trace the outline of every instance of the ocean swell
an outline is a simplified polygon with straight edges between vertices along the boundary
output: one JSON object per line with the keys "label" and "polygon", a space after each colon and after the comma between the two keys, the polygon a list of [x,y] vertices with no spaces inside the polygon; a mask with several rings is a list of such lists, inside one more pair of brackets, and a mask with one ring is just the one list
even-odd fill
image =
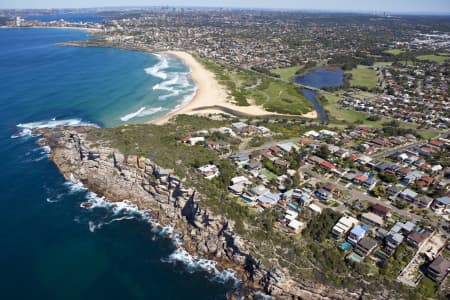
{"label": "ocean swell", "polygon": [[163,108],[162,107],[148,108],[148,110],[145,106],[143,107],[142,107],[137,111],[126,115],[121,117],[121,121],[125,122],[137,117],[144,117],[155,114],[156,113],[163,110]]}

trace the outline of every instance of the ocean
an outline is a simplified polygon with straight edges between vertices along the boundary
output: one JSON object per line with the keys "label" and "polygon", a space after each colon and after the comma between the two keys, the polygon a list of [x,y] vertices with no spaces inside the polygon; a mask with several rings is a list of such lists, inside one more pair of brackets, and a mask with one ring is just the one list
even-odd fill
{"label": "ocean", "polygon": [[[239,284],[230,272],[217,270],[210,261],[193,258],[181,249],[176,250],[172,241],[165,238],[160,231],[152,229],[140,213],[119,205],[111,206],[75,182],[65,181],[48,157],[48,150],[35,145],[37,138],[29,135],[30,128],[68,124],[77,125],[89,123],[104,127],[136,122],[143,122],[161,115],[190,99],[195,91],[195,86],[188,76],[189,69],[173,57],[151,55],[146,53],[106,48],[57,47],[54,43],[88,38],[86,31],[54,29],[0,29],[0,54],[0,150],[1,156],[0,188],[1,192],[0,245],[0,287],[2,299],[225,299]],[[96,204],[92,210],[80,209],[80,203],[88,200]]]}

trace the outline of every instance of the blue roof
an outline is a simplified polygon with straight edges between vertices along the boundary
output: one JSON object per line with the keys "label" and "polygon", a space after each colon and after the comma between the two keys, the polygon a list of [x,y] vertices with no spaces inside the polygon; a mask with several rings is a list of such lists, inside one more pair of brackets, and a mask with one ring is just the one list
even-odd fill
{"label": "blue roof", "polygon": [[364,235],[366,231],[362,226],[358,225],[354,227],[351,231],[351,233],[357,236],[362,236]]}
{"label": "blue roof", "polygon": [[299,212],[301,211],[301,208],[297,207],[299,206],[293,203],[289,203],[288,206]]}
{"label": "blue roof", "polygon": [[450,203],[450,197],[446,196],[445,197],[441,197],[436,199],[436,201],[445,205],[449,205]]}
{"label": "blue roof", "polygon": [[272,204],[276,203],[279,199],[280,198],[279,194],[274,194],[270,192],[268,192],[258,197],[258,201],[262,202],[263,203]]}
{"label": "blue roof", "polygon": [[368,231],[372,228],[370,226],[366,224],[362,224],[361,227],[366,231]]}
{"label": "blue roof", "polygon": [[366,183],[371,184],[372,184],[376,183],[376,179],[371,175],[366,181]]}

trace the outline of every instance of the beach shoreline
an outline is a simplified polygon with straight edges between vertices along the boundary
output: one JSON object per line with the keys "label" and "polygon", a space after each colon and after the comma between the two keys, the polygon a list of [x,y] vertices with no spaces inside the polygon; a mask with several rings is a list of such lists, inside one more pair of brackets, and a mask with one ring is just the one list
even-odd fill
{"label": "beach shoreline", "polygon": [[23,27],[5,26],[0,26],[0,29],[46,29],[62,29],[67,30],[65,29],[77,30],[88,31],[89,33],[93,33],[102,31],[102,29],[96,28],[83,27],[79,27],[63,26],[64,27],[56,26],[29,26]]}
{"label": "beach shoreline", "polygon": [[190,54],[184,51],[176,51],[172,50],[159,53],[166,54],[174,56],[183,61],[184,64],[190,68],[190,78],[195,82],[197,89],[191,100],[187,103],[178,108],[173,110],[161,117],[155,119],[148,122],[152,124],[163,125],[176,115],[185,114],[207,115],[212,114],[224,114],[238,116],[285,116],[309,118],[313,119],[317,118],[317,112],[314,110],[302,115],[294,115],[280,114],[267,111],[261,106],[254,104],[247,106],[239,106],[230,102],[230,98],[225,87],[219,84],[212,72],[208,70],[202,65]]}

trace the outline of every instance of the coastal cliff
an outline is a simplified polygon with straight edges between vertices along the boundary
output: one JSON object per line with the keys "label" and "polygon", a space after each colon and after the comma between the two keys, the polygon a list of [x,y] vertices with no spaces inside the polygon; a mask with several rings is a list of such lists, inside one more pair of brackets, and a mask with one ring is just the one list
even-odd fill
{"label": "coastal cliff", "polygon": [[172,225],[182,240],[182,245],[189,253],[217,261],[221,268],[232,268],[243,282],[242,294],[246,297],[250,295],[250,291],[261,290],[277,299],[359,299],[362,293],[353,293],[298,278],[292,278],[284,268],[267,269],[248,251],[252,241],[243,239],[234,231],[234,224],[221,215],[215,214],[202,204],[202,195],[191,187],[185,187],[182,180],[156,164],[148,158],[129,155],[129,157],[108,146],[107,141],[90,141],[87,136],[92,127],[63,127],[55,129],[41,129],[34,132],[44,136],[38,144],[49,146],[51,150],[50,158],[56,165],[66,179],[74,178],[84,184],[89,190],[105,197],[112,202],[127,200],[146,211],[162,225]]}

